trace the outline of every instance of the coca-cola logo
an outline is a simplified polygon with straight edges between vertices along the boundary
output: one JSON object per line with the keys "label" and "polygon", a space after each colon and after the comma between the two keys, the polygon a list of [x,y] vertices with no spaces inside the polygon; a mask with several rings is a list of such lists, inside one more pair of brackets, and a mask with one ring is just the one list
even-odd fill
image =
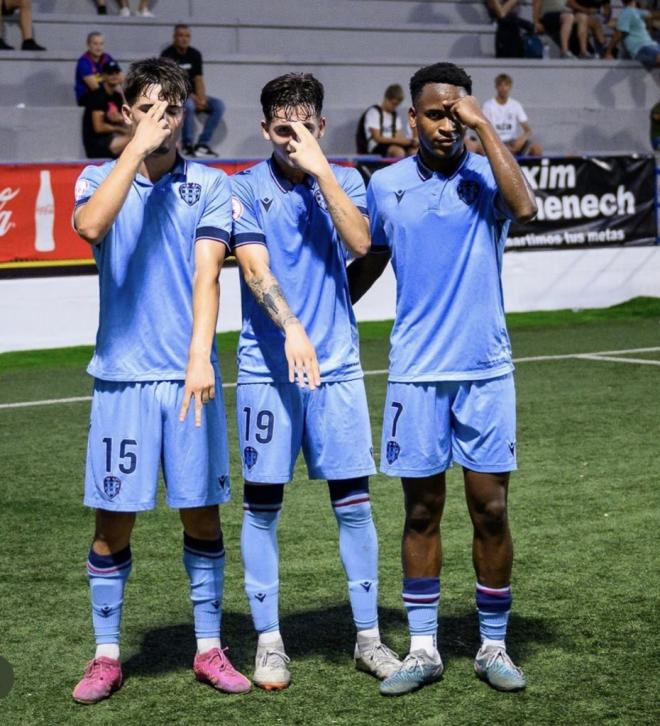
{"label": "coca-cola logo", "polygon": [[0,236],[1,238],[17,225],[12,220],[12,210],[8,209],[5,209],[6,204],[17,196],[20,192],[20,188],[14,189],[7,187],[0,191]]}

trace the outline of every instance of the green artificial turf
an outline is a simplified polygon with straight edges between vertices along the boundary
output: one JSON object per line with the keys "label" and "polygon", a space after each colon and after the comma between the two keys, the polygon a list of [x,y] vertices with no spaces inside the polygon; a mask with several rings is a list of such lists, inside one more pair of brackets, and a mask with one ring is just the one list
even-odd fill
{"label": "green artificial turf", "polygon": [[[351,658],[354,635],[337,547],[336,528],[324,482],[307,482],[303,463],[298,464],[294,483],[287,489],[280,527],[282,630],[291,659],[292,687],[284,692],[226,696],[195,682],[190,669],[194,646],[178,516],[161,502],[157,510],[139,516],[132,544],[134,568],[127,588],[122,646],[125,686],[108,701],[87,707],[74,704],[69,695],[93,649],[85,561],[94,519],[81,503],[89,402],[0,409],[0,655],[13,665],[17,682],[0,704],[2,724],[186,724],[263,724],[432,725],[653,724],[660,722],[657,700],[658,493],[660,481],[660,366],[563,358],[517,364],[519,470],[511,479],[510,516],[515,545],[514,602],[508,648],[529,679],[529,688],[520,694],[498,694],[473,676],[472,660],[478,644],[471,561],[471,533],[459,471],[450,471],[443,531],[445,555],[439,643],[446,667],[442,682],[396,700],[380,697],[375,679],[353,670]],[[640,299],[607,310],[510,315],[509,323],[515,358],[660,347],[660,300]],[[0,355],[0,403],[89,395],[90,379],[84,374],[89,348]],[[251,674],[255,639],[243,590],[240,554],[241,486],[235,427],[235,390],[225,390],[230,432],[234,498],[222,511],[227,560],[223,639],[236,666]],[[381,628],[387,643],[404,654],[409,640],[400,598],[399,543],[403,509],[399,482],[378,474],[371,483],[381,553],[380,576]],[[361,325],[364,370],[386,369],[390,322]],[[386,376],[366,377],[375,443],[379,440]],[[235,380],[235,335],[218,336],[225,380]],[[618,356],[660,361],[658,351]]]}

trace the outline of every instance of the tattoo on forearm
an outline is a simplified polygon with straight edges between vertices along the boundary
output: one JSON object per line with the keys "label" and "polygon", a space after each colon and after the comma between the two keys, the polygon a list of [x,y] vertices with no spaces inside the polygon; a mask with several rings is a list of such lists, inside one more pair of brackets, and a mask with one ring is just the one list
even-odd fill
{"label": "tattoo on forearm", "polygon": [[272,279],[252,278],[247,284],[254,295],[257,301],[272,321],[282,329],[288,324],[297,319],[289,307],[279,284]]}

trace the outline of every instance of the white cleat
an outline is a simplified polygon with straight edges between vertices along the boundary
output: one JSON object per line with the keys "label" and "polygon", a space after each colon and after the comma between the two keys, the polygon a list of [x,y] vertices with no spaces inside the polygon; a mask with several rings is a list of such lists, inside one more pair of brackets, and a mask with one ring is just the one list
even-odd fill
{"label": "white cleat", "polygon": [[380,680],[383,680],[398,670],[401,666],[401,662],[397,654],[386,646],[376,638],[372,638],[366,643],[356,643],[354,653],[354,658],[355,666],[358,670],[366,672],[374,676]]}
{"label": "white cleat", "polygon": [[262,646],[258,646],[255,661],[255,669],[253,677],[253,683],[264,690],[284,690],[290,685],[291,675],[287,666],[290,661],[284,650],[283,640],[276,643]]}

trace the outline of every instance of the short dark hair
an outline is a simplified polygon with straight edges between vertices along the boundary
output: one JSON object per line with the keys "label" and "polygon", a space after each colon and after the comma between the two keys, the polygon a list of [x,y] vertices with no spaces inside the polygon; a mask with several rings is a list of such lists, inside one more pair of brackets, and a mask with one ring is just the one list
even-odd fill
{"label": "short dark hair", "polygon": [[389,100],[395,100],[402,101],[405,95],[402,86],[399,84],[390,84],[386,89],[384,93],[384,97]]}
{"label": "short dark hair", "polygon": [[472,81],[470,76],[466,73],[464,69],[451,63],[442,62],[420,68],[410,79],[410,93],[413,104],[415,103],[422,91],[424,86],[430,83],[448,84],[464,88],[467,93],[471,95],[472,89]]}
{"label": "short dark hair", "polygon": [[161,98],[169,102],[183,103],[187,99],[189,88],[187,76],[175,62],[166,58],[150,58],[133,63],[130,67],[124,83],[124,93],[128,106],[132,105],[144,90],[153,85],[160,85],[162,89]]}
{"label": "short dark hair", "polygon": [[283,109],[287,112],[302,106],[310,116],[321,116],[324,96],[324,88],[321,82],[310,73],[290,73],[278,77],[268,82],[261,91],[260,100],[264,116],[267,122],[271,121],[276,110]]}
{"label": "short dark hair", "polygon": [[175,32],[179,30],[180,29],[190,29],[189,25],[185,23],[176,23],[173,30]]}
{"label": "short dark hair", "polygon": [[91,40],[95,37],[103,37],[103,33],[99,31],[91,31],[87,36],[87,44],[89,44]]}
{"label": "short dark hair", "polygon": [[512,79],[511,76],[505,73],[500,73],[502,74],[497,75],[495,79],[495,83],[496,85],[502,82],[506,82],[510,85],[514,84]]}

